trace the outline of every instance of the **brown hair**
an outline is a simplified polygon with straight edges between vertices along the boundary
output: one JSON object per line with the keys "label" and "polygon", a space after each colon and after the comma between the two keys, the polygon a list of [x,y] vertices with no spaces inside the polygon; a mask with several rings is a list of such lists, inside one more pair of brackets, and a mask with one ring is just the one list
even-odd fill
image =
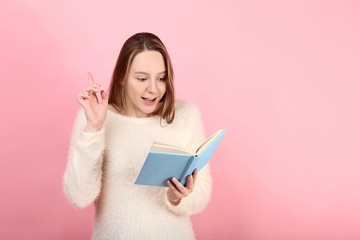
{"label": "brown hair", "polygon": [[175,101],[174,87],[173,82],[174,75],[170,57],[162,41],[155,35],[151,33],[143,32],[134,35],[127,39],[122,48],[118,57],[112,77],[109,92],[109,104],[111,104],[120,112],[125,109],[125,82],[128,77],[130,67],[133,60],[136,55],[147,50],[156,51],[162,54],[164,60],[166,71],[166,91],[154,112],[155,115],[158,115],[169,124],[173,122],[175,115],[175,109],[174,105]]}

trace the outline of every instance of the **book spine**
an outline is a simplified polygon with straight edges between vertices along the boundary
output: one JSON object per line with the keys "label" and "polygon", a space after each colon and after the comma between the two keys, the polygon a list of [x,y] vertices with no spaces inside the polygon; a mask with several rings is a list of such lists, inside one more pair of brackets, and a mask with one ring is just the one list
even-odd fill
{"label": "book spine", "polygon": [[179,181],[185,186],[185,185],[187,181],[187,176],[191,174],[192,174],[192,173],[194,169],[192,169],[195,163],[196,158],[195,156],[191,156],[191,157],[186,167],[183,172]]}

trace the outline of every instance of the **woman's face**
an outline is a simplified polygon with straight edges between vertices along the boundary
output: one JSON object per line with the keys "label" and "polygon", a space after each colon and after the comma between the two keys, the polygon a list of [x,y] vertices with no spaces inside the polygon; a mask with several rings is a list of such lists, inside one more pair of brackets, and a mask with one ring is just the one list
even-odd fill
{"label": "woman's face", "polygon": [[166,91],[166,70],[164,61],[161,53],[154,51],[144,51],[135,56],[129,70],[129,74],[125,83],[126,101],[126,115],[136,117],[148,117],[152,115]]}

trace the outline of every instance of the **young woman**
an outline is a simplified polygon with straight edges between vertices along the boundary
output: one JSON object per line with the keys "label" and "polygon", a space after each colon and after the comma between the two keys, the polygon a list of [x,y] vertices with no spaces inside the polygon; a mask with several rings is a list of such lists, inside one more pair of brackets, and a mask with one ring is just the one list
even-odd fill
{"label": "young woman", "polygon": [[[94,202],[96,211],[93,239],[195,239],[189,216],[201,211],[209,201],[211,190],[211,181],[209,166],[205,166],[199,173],[196,169],[188,178],[188,182],[185,187],[175,179],[168,181],[168,187],[143,186],[134,184],[153,142],[156,141],[178,146],[192,151],[196,149],[205,138],[199,110],[193,105],[182,101],[174,101],[173,71],[169,55],[164,45],[158,37],[150,33],[138,33],[129,38],[122,47],[114,70],[108,96],[100,85],[95,83],[90,72],[88,84],[78,96],[77,100],[82,107],[75,120],[68,160],[64,178],[64,190],[69,200],[75,207],[83,208]],[[97,98],[96,94],[102,97]]]}

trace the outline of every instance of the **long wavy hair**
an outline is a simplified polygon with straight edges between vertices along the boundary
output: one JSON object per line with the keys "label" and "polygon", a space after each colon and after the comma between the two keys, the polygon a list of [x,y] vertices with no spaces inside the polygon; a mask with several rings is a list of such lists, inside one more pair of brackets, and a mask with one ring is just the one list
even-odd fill
{"label": "long wavy hair", "polygon": [[165,46],[157,36],[151,33],[143,32],[134,35],[127,39],[120,51],[113,73],[109,91],[109,102],[114,108],[120,112],[125,111],[125,84],[128,77],[130,66],[135,56],[140,53],[146,51],[156,51],[162,54],[164,60],[166,71],[165,81],[166,83],[166,91],[154,112],[155,115],[158,115],[169,124],[173,122],[175,115],[175,105],[174,107],[175,99],[174,85],[173,83],[174,75],[170,57]]}

